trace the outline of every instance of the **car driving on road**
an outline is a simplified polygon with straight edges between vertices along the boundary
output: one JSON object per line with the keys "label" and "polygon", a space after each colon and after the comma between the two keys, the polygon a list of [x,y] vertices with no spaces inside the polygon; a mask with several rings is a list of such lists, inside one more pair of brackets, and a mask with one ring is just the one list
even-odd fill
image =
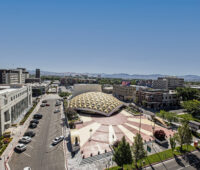
{"label": "car driving on road", "polygon": [[26,145],[24,144],[18,144],[15,148],[17,151],[22,152],[26,150]]}
{"label": "car driving on road", "polygon": [[57,137],[52,141],[52,145],[55,145],[62,141],[64,138],[64,136],[59,136],[61,137]]}
{"label": "car driving on road", "polygon": [[26,144],[31,142],[31,137],[27,136],[22,137],[19,141],[19,143],[23,143]]}

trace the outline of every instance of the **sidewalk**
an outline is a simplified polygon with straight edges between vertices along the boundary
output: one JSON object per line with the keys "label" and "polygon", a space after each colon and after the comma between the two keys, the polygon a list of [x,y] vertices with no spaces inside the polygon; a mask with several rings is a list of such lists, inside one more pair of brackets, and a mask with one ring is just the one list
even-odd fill
{"label": "sidewalk", "polygon": [[15,132],[12,136],[13,140],[11,141],[6,149],[1,156],[0,165],[0,169],[3,170],[10,170],[10,168],[8,164],[8,162],[12,155],[14,150],[14,148],[17,144],[19,140],[23,135],[24,133],[27,129],[29,125],[29,122],[32,118],[33,114],[37,113],[40,107],[41,102],[46,96],[47,95],[43,95],[41,98],[40,102],[37,105],[33,111],[24,124],[25,125],[19,125],[17,126],[19,127],[15,128]]}

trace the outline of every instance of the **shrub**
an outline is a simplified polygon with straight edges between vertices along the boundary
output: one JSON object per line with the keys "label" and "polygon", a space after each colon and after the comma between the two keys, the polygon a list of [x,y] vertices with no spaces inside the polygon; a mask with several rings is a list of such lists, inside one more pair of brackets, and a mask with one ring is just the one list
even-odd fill
{"label": "shrub", "polygon": [[10,138],[11,136],[11,132],[10,131],[8,132],[4,132],[3,137],[6,138]]}
{"label": "shrub", "polygon": [[4,138],[3,141],[4,144],[6,144],[10,143],[12,139],[10,138]]}
{"label": "shrub", "polygon": [[165,140],[166,135],[164,131],[162,130],[156,130],[154,133],[155,138],[156,138],[161,141],[164,140]]}
{"label": "shrub", "polygon": [[120,142],[121,141],[117,140],[113,143],[113,148],[117,148]]}

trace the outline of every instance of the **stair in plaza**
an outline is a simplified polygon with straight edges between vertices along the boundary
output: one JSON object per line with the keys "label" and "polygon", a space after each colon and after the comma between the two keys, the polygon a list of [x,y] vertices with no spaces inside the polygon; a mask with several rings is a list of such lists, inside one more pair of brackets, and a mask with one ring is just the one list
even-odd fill
{"label": "stair in plaza", "polygon": [[98,161],[102,159],[113,155],[113,153],[112,152],[108,152],[106,153],[105,153],[97,155],[83,159],[82,160],[80,163],[80,165],[89,164],[94,163],[92,162]]}

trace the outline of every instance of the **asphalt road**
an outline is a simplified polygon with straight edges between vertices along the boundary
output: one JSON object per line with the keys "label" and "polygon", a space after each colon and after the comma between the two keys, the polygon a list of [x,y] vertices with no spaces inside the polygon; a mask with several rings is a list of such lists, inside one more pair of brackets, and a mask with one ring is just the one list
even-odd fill
{"label": "asphalt road", "polygon": [[[21,153],[18,153],[14,152],[9,162],[9,163],[11,170],[23,170],[23,168],[27,166],[32,168],[30,169],[35,170],[64,170],[65,168],[64,152],[63,147],[63,142],[60,143],[55,146],[51,145],[52,141],[55,137],[63,135],[62,134],[62,126],[61,113],[54,113],[56,100],[57,99],[51,99],[47,100],[50,105],[43,108],[40,108],[38,112],[42,114],[43,114],[43,118],[40,121],[37,128],[33,129],[34,132],[36,132],[36,136],[32,138],[32,142],[28,144],[27,145],[27,150]],[[62,106],[57,106],[58,109]]]}
{"label": "asphalt road", "polygon": [[200,153],[199,151],[195,151],[195,152],[188,154],[184,157],[176,157],[176,159],[169,160],[155,165],[150,166],[152,167],[143,168],[146,170],[196,170],[196,169],[200,170]]}

